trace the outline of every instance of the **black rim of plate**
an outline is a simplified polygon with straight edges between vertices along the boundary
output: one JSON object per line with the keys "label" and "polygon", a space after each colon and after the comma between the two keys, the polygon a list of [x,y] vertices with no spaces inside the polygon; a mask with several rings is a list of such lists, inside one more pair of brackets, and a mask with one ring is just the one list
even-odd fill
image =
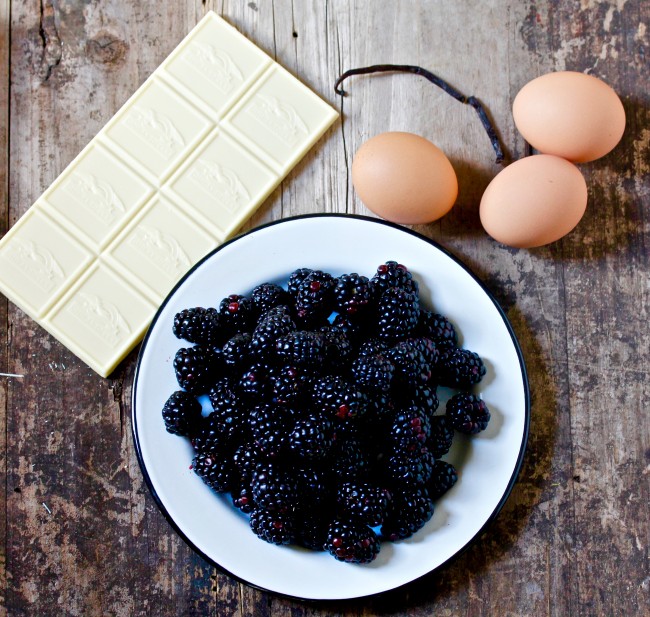
{"label": "black rim of plate", "polygon": [[[530,429],[531,411],[529,383],[522,350],[512,327],[504,311],[492,293],[483,282],[466,264],[437,242],[417,232],[393,223],[362,215],[331,213],[318,213],[289,217],[266,223],[233,238],[214,249],[198,262],[183,276],[169,293],[158,309],[141,344],[134,375],[132,394],[132,429],[137,458],[145,481],[158,507],[171,526],[190,548],[207,562],[237,581],[265,592],[289,599],[312,602],[330,602],[375,596],[406,586],[429,575],[433,572],[446,567],[477,542],[502,509],[513,489],[522,466]],[[433,246],[459,265],[472,277],[496,307],[508,331],[518,357],[524,391],[525,413],[522,441],[514,470],[504,492],[495,508],[484,524],[470,540],[448,559],[428,572],[409,581],[376,593],[330,599],[305,598],[271,590],[255,584],[227,570],[190,541],[167,511],[152,483],[144,462],[140,444],[136,413],[136,399],[140,369],[143,357],[149,338],[162,311],[178,289],[195,270],[199,268],[202,264],[231,243],[264,229],[283,223],[311,218],[329,218],[354,219],[394,228],[411,235]]]}

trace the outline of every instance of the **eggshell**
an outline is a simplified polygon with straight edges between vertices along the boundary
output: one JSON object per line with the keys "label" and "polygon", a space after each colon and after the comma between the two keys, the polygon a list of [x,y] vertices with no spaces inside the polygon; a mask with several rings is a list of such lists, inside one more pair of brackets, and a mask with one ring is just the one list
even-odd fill
{"label": "eggshell", "polygon": [[555,241],[567,234],[577,225],[585,212],[587,201],[587,186],[583,176],[576,166],[565,159],[550,155],[539,154],[521,159],[511,164],[499,173],[490,183],[484,193],[480,205],[480,219],[487,233],[499,242],[515,247],[527,248],[544,245]]}
{"label": "eggshell", "polygon": [[620,140],[625,128],[625,113],[621,100],[611,87],[596,77],[578,72],[565,71],[546,74],[531,81],[520,90],[513,103],[513,115],[516,126],[528,143],[540,152],[559,156],[574,162],[588,162],[603,156],[612,150]]}
{"label": "eggshell", "polygon": [[372,211],[384,219],[401,224],[419,224],[431,222],[445,215],[451,208],[456,200],[458,192],[457,177],[451,164],[443,152],[431,142],[418,135],[402,132],[387,132],[369,139],[357,151],[352,164],[352,182],[362,202]]}

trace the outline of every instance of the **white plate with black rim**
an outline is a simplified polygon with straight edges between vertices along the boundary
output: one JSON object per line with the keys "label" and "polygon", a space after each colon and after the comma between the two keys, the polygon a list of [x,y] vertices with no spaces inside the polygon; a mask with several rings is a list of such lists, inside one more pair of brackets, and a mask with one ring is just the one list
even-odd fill
{"label": "white plate with black rim", "polygon": [[[133,429],[138,458],[148,485],[161,510],[184,540],[209,562],[243,582],[275,593],[305,599],[345,599],[380,593],[406,584],[442,566],[469,546],[502,508],[515,482],[524,455],[530,419],[529,391],[523,355],[511,326],[492,294],[466,266],[436,243],[407,229],[370,218],[346,215],[317,215],[291,218],[260,227],[219,247],[191,269],[171,292],[155,316],[141,348],[133,388]],[[178,388],[172,364],[177,349],[185,345],[172,334],[173,316],[184,307],[216,305],[221,298],[233,293],[247,294],[261,282],[286,283],[289,273],[303,266],[337,275],[356,271],[369,277],[388,259],[407,265],[418,281],[423,304],[449,317],[458,330],[461,345],[478,353],[485,361],[488,372],[476,389],[491,410],[492,418],[486,431],[470,438],[457,438],[446,459],[457,466],[460,478],[456,485],[437,502],[433,518],[411,538],[397,542],[383,542],[378,557],[371,564],[360,566],[338,562],[327,553],[265,543],[250,531],[246,517],[232,506],[227,495],[217,495],[189,469],[194,452],[187,439],[166,433],[161,411],[166,399]]]}

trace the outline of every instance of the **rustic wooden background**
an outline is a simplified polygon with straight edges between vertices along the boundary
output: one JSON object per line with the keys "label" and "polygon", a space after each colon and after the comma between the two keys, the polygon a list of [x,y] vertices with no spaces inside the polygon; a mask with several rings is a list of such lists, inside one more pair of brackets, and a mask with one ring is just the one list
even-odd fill
{"label": "rustic wooden background", "polygon": [[[529,370],[533,400],[530,442],[520,479],[500,516],[476,545],[445,569],[381,597],[342,603],[308,604],[282,599],[236,583],[200,559],[176,536],[149,496],[134,454],[129,415],[135,351],[109,380],[97,376],[9,302],[0,300],[0,371],[23,377],[0,377],[0,468],[5,479],[0,494],[0,614],[48,616],[249,615],[500,615],[649,615],[650,573],[648,562],[650,443],[648,418],[650,349],[648,310],[650,235],[650,69],[650,3],[644,0],[498,0],[433,1],[255,0],[0,0],[0,225],[7,230],[207,11],[214,10],[343,111],[343,116],[263,206],[249,226],[293,214],[325,211],[366,213],[349,183],[349,164],[357,148],[366,138],[388,129],[417,132],[442,146],[457,168],[461,186],[459,204],[443,221],[417,229],[446,245],[481,275],[503,304],[521,342]],[[582,166],[589,186],[589,210],[574,232],[558,243],[536,250],[512,250],[496,244],[482,232],[476,210],[483,189],[497,171],[490,146],[471,108],[460,105],[421,78],[404,75],[353,78],[346,84],[351,96],[340,102],[332,86],[341,70],[380,62],[419,64],[439,73],[465,92],[479,96],[488,107],[512,159],[523,155],[524,145],[512,124],[511,102],[518,89],[530,79],[547,71],[569,69],[601,76],[621,94],[629,120],[623,142],[607,158]]]}

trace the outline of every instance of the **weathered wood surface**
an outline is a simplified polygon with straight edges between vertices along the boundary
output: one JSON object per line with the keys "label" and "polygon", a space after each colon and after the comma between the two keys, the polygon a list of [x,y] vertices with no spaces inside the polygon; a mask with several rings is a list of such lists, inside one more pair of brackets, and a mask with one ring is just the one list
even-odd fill
{"label": "weathered wood surface", "polygon": [[650,439],[647,406],[650,399],[648,313],[650,110],[648,53],[650,5],[643,0],[472,0],[464,2],[276,1],[0,0],[0,199],[3,231],[10,227],[208,9],[214,9],[304,81],[339,106],[331,86],[342,69],[380,62],[420,64],[485,102],[513,159],[523,154],[523,143],[513,125],[510,109],[516,91],[532,77],[551,70],[570,69],[600,75],[621,94],[629,123],[622,143],[611,155],[582,167],[589,184],[590,207],[576,231],[555,245],[535,250],[511,250],[495,244],[481,230],[476,209],[482,190],[497,171],[489,143],[470,108],[460,105],[420,78],[403,75],[351,79],[342,109],[344,117],[305,158],[250,222],[249,226],[301,212],[364,212],[349,183],[349,164],[356,149],[368,137],[388,129],[417,132],[441,145],[457,167],[461,185],[459,204],[445,220],[418,230],[440,241],[471,265],[486,281],[507,310],[527,359],[533,399],[530,442],[520,479],[502,513],[480,541],[446,569],[378,598],[330,604],[292,602],[240,585],[202,561],[175,535],[147,492],[134,454],[129,415],[135,352],[109,380],[96,375],[10,303],[0,300],[0,371],[24,377],[0,377],[0,463],[5,479],[0,499],[0,614],[19,615],[395,615],[647,615],[650,611],[650,571],[648,563]]}

